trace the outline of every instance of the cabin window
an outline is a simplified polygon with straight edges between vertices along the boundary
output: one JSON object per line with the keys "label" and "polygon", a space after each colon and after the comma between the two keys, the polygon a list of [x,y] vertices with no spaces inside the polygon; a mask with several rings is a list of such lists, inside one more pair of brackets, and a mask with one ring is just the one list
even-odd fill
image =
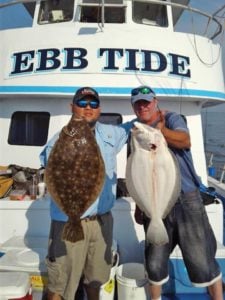
{"label": "cabin window", "polygon": [[133,1],[133,11],[132,9],[133,15],[133,21],[136,23],[148,25],[158,26],[167,27],[168,25],[168,21],[167,17],[166,6],[164,5],[157,4],[141,1]]}
{"label": "cabin window", "polygon": [[80,6],[80,22],[87,23],[99,23],[103,21],[105,22],[103,23],[124,23],[125,21],[125,9],[126,7],[122,0],[105,0],[104,3],[104,20],[102,20],[102,6],[101,2],[94,0],[84,0],[79,4]]}
{"label": "cabin window", "polygon": [[40,6],[40,8],[38,18],[38,24],[45,24],[62,22],[66,22],[71,21],[73,17],[74,7],[74,0],[53,0],[51,1],[41,1]]}
{"label": "cabin window", "polygon": [[29,111],[23,112],[19,111],[13,113],[11,120],[10,128],[9,132],[8,143],[12,145],[17,145],[38,146],[42,146],[46,144],[48,136],[49,123],[50,119],[50,114],[47,112],[27,112]]}
{"label": "cabin window", "polygon": [[117,113],[101,113],[99,120],[101,123],[114,125],[118,125],[122,123],[122,115]]}

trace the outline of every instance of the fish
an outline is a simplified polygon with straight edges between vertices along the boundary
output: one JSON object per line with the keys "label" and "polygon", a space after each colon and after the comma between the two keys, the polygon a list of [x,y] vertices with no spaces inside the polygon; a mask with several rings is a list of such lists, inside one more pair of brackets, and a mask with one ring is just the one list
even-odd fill
{"label": "fish", "polygon": [[168,147],[166,140],[160,130],[139,122],[134,122],[134,126],[131,130],[131,152],[128,158],[126,168],[126,183],[129,194],[144,213],[150,220],[146,234],[147,241],[155,245],[162,245],[168,243],[169,239],[163,220],[169,213],[176,202],[181,191],[181,180],[179,164],[174,154]]}
{"label": "fish", "polygon": [[105,179],[105,168],[104,161],[92,130],[88,123],[84,119],[77,116],[73,115],[67,125],[63,127],[56,142],[51,150],[46,167],[44,175],[44,180],[46,184],[47,190],[60,209],[68,216],[68,220],[64,226],[62,234],[62,239],[67,241],[74,242],[84,239],[84,235],[81,223],[81,216],[99,196],[103,187]]}

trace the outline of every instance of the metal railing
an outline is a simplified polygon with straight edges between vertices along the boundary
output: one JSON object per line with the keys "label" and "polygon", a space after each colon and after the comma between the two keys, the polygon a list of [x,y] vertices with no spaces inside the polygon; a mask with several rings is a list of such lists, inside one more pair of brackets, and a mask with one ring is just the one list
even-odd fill
{"label": "metal railing", "polygon": [[[208,170],[208,174],[213,177],[219,180],[220,183],[225,182],[224,175],[225,177],[225,155],[218,152],[210,152],[206,151],[206,159]],[[215,158],[219,158],[221,160],[216,160]]]}
{"label": "metal railing", "polygon": [[[191,6],[183,5],[178,3],[174,3],[169,1],[168,2],[163,0],[134,0],[137,1],[143,2],[143,1],[160,5],[168,6],[168,5],[173,7],[180,8],[184,10],[187,10],[191,12],[197,13],[208,18],[208,22],[212,21],[216,23],[217,25],[217,29],[214,34],[209,38],[213,40],[216,37],[223,31],[223,27],[221,23],[219,22],[215,16],[215,13],[212,15],[204,12],[198,9],[190,7]],[[38,0],[13,0],[9,1],[6,1],[2,3],[0,3],[0,8],[2,8],[20,3],[24,3],[35,2]],[[105,4],[104,0],[102,0],[99,2],[99,6],[102,6],[103,9],[101,10],[104,11]],[[104,16],[102,11],[102,16],[101,15],[102,21],[102,26],[104,26]],[[223,10],[223,7],[219,10],[218,10],[219,12],[222,8]]]}

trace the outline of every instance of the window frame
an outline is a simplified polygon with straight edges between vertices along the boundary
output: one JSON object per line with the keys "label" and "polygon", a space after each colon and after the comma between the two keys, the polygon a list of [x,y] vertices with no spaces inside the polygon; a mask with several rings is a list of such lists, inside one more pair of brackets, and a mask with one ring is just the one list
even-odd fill
{"label": "window frame", "polygon": [[50,113],[45,111],[14,111],[11,117],[10,126],[8,135],[8,139],[7,141],[9,145],[22,146],[44,146],[46,143],[48,138],[48,134],[50,122]]}

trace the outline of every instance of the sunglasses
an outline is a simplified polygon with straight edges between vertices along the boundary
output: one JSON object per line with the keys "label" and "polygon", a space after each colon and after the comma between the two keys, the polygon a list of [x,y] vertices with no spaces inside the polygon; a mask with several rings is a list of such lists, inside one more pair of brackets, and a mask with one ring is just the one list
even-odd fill
{"label": "sunglasses", "polygon": [[131,90],[131,95],[134,96],[138,95],[139,93],[144,94],[153,94],[155,95],[154,91],[150,88],[148,87],[138,87],[140,88],[135,88]]}
{"label": "sunglasses", "polygon": [[82,100],[78,100],[75,104],[79,107],[81,108],[85,108],[89,105],[92,109],[96,109],[99,108],[100,104],[99,101],[95,100],[90,100],[80,99]]}

